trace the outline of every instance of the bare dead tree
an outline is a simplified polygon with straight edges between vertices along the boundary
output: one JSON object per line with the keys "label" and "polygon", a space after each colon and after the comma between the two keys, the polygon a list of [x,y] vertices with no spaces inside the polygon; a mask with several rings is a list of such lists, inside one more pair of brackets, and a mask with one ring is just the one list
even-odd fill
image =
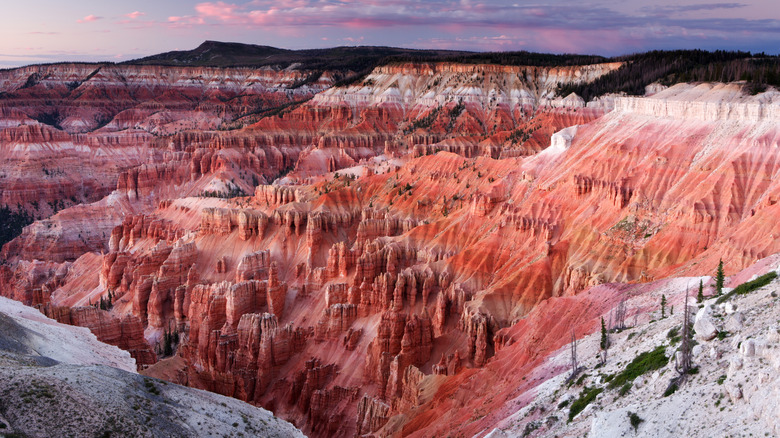
{"label": "bare dead tree", "polygon": [[688,306],[689,292],[686,288],[686,295],[683,316],[683,323],[681,331],[681,345],[679,351],[680,355],[677,355],[675,367],[677,372],[684,378],[688,373],[692,367],[692,360],[691,331],[690,310]]}
{"label": "bare dead tree", "polygon": [[627,327],[625,326],[626,310],[626,299],[624,296],[618,304],[615,310],[615,314],[614,325],[613,330],[623,330]]}
{"label": "bare dead tree", "polygon": [[672,379],[667,388],[666,393],[671,393],[684,383],[692,367],[691,322],[691,310],[688,306],[689,291],[686,287],[686,295],[683,316],[683,322],[681,330],[681,345],[675,356],[675,370],[679,373],[677,377]]}
{"label": "bare dead tree", "polygon": [[571,374],[567,380],[572,381],[576,377],[580,370],[578,363],[577,356],[577,341],[574,330],[572,328],[571,335],[571,339],[570,350],[571,356],[570,360],[571,368]]}

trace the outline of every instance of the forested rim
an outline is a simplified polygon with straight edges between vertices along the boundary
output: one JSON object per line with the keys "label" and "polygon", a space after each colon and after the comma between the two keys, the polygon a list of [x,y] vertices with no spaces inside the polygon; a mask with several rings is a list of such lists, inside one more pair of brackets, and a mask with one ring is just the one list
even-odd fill
{"label": "forested rim", "polygon": [[656,51],[613,58],[609,60],[626,62],[620,68],[604,75],[590,83],[576,85],[572,84],[560,85],[557,93],[562,96],[575,93],[587,101],[608,93],[624,93],[630,95],[644,95],[646,85],[657,82],[667,86],[685,82],[723,82],[746,81],[746,91],[755,94],[763,91],[770,85],[780,87],[780,57],[767,55],[763,53],[753,54],[749,52],[729,51],[677,50],[679,51]]}
{"label": "forested rim", "polygon": [[21,234],[23,228],[34,221],[34,217],[25,211],[21,209],[17,212],[13,211],[7,206],[3,206],[0,210],[0,247],[1,247]]}
{"label": "forested rim", "polygon": [[291,50],[248,44],[207,41],[193,50],[168,52],[126,62],[121,64],[152,65],[226,67],[260,67],[293,68],[310,73],[292,86],[296,88],[316,82],[324,71],[328,71],[336,81],[333,86],[344,86],[360,82],[377,66],[399,63],[422,63],[445,62],[468,64],[490,64],[550,67],[584,65],[611,62],[625,62],[623,66],[587,84],[560,84],[557,91],[562,97],[574,92],[588,101],[608,93],[624,93],[628,95],[643,95],[647,85],[657,82],[667,86],[683,82],[722,82],[745,81],[745,90],[753,94],[763,91],[769,86],[780,87],[780,57],[740,51],[717,51],[691,50],[653,51],[614,57],[605,57],[593,55],[536,53],[525,51],[503,52],[477,52],[442,50],[422,50],[375,46],[339,47],[323,49]]}

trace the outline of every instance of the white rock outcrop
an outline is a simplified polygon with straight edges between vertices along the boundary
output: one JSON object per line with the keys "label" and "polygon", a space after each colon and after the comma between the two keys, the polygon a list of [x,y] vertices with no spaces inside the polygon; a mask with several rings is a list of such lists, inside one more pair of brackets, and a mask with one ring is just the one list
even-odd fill
{"label": "white rock outcrop", "polygon": [[698,339],[706,341],[711,340],[717,336],[718,330],[714,323],[712,312],[711,306],[707,305],[699,310],[696,315],[694,326],[694,330]]}

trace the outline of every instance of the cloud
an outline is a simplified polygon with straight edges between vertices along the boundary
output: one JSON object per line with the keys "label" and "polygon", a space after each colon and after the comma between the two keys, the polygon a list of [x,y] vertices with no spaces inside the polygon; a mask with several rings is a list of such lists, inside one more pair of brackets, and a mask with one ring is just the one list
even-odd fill
{"label": "cloud", "polygon": [[747,4],[739,3],[700,3],[702,4],[680,5],[646,6],[639,10],[644,11],[654,14],[666,15],[671,14],[676,14],[688,12],[710,11],[720,9],[733,9],[744,8],[748,6]]}
{"label": "cloud", "polygon": [[170,28],[191,28],[207,26],[210,34],[244,35],[255,40],[259,31],[283,40],[292,32],[301,37],[295,44],[322,44],[324,34],[332,41],[348,41],[357,34],[365,37],[360,43],[414,47],[441,47],[476,50],[540,50],[616,54],[655,48],[652,44],[676,48],[704,48],[730,41],[729,47],[752,40],[764,44],[780,35],[780,14],[771,13],[755,16],[753,0],[693,3],[686,0],[670,5],[646,6],[648,2],[624,2],[619,5],[607,2],[585,2],[573,0],[552,0],[544,2],[489,0],[308,0],[219,0],[198,2],[183,14],[169,17],[163,24]]}
{"label": "cloud", "polygon": [[102,19],[104,17],[93,15],[88,15],[83,18],[76,21],[79,23],[83,23],[92,22]]}
{"label": "cloud", "polygon": [[200,17],[192,16],[186,15],[188,16],[172,16],[168,17],[167,23],[169,27],[191,27],[195,25],[200,25],[205,24],[205,20]]}
{"label": "cloud", "polygon": [[606,7],[585,4],[563,3],[548,6],[512,4],[494,0],[475,3],[450,0],[435,0],[424,2],[405,0],[358,0],[350,1],[320,0],[255,0],[244,4],[230,3],[222,1],[197,3],[194,16],[208,22],[247,27],[266,26],[301,26],[324,27],[379,28],[406,26],[453,26],[489,27],[493,26],[530,29],[551,28],[571,28],[578,29],[622,27],[640,25],[645,19],[639,16],[633,16],[615,11]]}
{"label": "cloud", "polygon": [[132,20],[134,20],[142,16],[144,16],[147,14],[146,13],[138,11],[136,11],[123,15],[126,17]]}
{"label": "cloud", "polygon": [[[756,11],[758,3],[773,0],[711,0],[664,2],[633,1],[616,3],[599,0],[549,0],[545,2],[512,0],[308,0],[199,0],[188,4],[164,19],[152,19],[146,12],[136,11],[111,17],[125,33],[156,27],[161,32],[176,29],[179,36],[269,43],[273,45],[291,44],[298,48],[323,46],[325,41],[424,48],[446,48],[472,50],[534,50],[596,53],[610,55],[656,48],[741,48],[749,50],[762,50],[780,35],[780,13],[770,10],[760,13]],[[85,23],[102,19],[94,14],[77,21]]]}

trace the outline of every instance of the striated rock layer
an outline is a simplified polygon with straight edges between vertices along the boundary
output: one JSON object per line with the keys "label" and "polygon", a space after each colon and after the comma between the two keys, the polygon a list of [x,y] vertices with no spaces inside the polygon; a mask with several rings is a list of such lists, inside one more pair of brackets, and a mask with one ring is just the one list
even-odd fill
{"label": "striated rock layer", "polygon": [[[161,152],[181,150],[184,143],[193,148],[219,149],[224,142],[214,141],[215,134],[203,135],[245,115],[307,99],[331,85],[326,73],[317,81],[298,88],[297,83],[307,76],[307,72],[293,70],[233,68],[203,68],[85,64],[34,65],[0,72],[0,156],[2,160],[0,186],[0,205],[27,211],[37,218],[46,217],[74,204],[97,201],[115,189],[123,171],[145,164],[155,166],[159,175],[160,167],[155,164],[167,162],[167,172],[176,173],[170,161],[181,157],[166,156]],[[185,158],[184,170],[194,167],[192,173],[213,172],[215,167],[203,165],[203,154]],[[261,162],[249,168],[271,167]],[[263,155],[249,159],[263,160]]]}
{"label": "striated rock layer", "polygon": [[[780,138],[775,90],[752,98],[740,94],[738,85],[681,84],[644,99],[616,98],[587,105],[575,96],[554,97],[558,82],[591,80],[618,65],[542,68],[437,64],[379,67],[360,84],[327,90],[303,105],[235,132],[183,132],[156,141],[149,154],[156,159],[122,170],[114,192],[97,203],[69,209],[33,225],[3,249],[0,284],[5,295],[39,305],[58,318],[102,332],[103,338],[132,351],[139,363],[149,364],[172,353],[176,357],[151,365],[146,372],[265,406],[313,436],[396,435],[444,435],[453,428],[473,436],[497,421],[474,402],[492,406],[488,394],[494,384],[503,404],[519,386],[516,371],[530,375],[547,354],[562,346],[573,326],[579,336],[597,328],[597,318],[616,305],[629,288],[614,283],[643,282],[683,274],[710,274],[722,257],[730,274],[780,250],[777,239],[777,144]],[[87,307],[111,296],[109,311]],[[164,345],[171,332],[178,334],[178,345]]]}

